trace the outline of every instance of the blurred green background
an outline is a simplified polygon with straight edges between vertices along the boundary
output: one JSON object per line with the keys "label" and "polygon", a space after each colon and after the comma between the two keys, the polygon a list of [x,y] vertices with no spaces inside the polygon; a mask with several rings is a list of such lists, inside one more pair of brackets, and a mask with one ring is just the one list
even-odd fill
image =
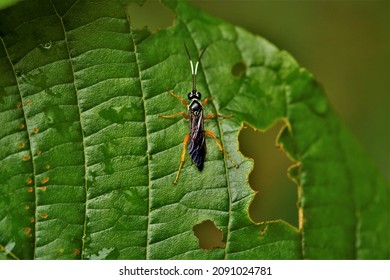
{"label": "blurred green background", "polygon": [[[267,39],[281,49],[288,51],[301,65],[309,70],[323,86],[333,108],[350,130],[357,138],[381,171],[389,178],[390,140],[389,112],[390,104],[390,58],[389,54],[390,24],[390,1],[267,1],[259,0],[255,1],[189,0],[191,4],[212,15],[244,28]],[[280,123],[265,133],[255,132],[249,128],[242,130],[240,137],[240,149],[245,155],[255,159],[255,167],[250,176],[250,184],[258,193],[250,208],[252,219],[258,222],[268,220],[283,219],[294,225],[299,225],[296,206],[297,196],[296,186],[286,176],[287,167],[292,164],[282,151],[275,149],[275,138],[281,126]],[[170,26],[175,15],[155,0],[149,0],[141,7],[131,7],[132,24],[139,27],[147,25],[152,31]]]}

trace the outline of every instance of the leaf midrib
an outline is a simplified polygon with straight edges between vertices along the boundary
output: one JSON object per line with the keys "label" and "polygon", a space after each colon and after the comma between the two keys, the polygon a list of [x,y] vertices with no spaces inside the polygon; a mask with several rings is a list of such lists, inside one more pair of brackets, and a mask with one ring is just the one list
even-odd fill
{"label": "leaf midrib", "polygon": [[[231,228],[230,224],[232,212],[232,202],[231,187],[229,177],[229,169],[226,163],[227,159],[224,153],[223,156],[223,160],[225,172],[226,187],[228,195],[228,216],[226,238],[225,238],[224,259],[228,259],[228,249],[230,242],[229,243],[230,232],[230,228]],[[224,134],[221,126],[220,121],[217,116],[216,121],[220,137],[220,141],[223,147],[225,147]],[[196,43],[192,33],[189,28],[189,24],[185,22],[180,18],[178,18],[183,24],[188,32],[189,36],[196,47],[200,49]],[[203,70],[202,63],[199,64],[203,71],[200,71],[204,77],[205,82],[204,86],[207,92],[211,93],[209,86],[209,80],[206,73]],[[212,106],[215,112],[219,113],[214,103],[210,101],[210,106]]]}
{"label": "leaf midrib", "polygon": [[[84,162],[84,185],[85,205],[83,229],[83,235],[81,238],[81,252],[80,256],[83,260],[85,256],[85,243],[87,223],[87,217],[88,199],[87,178],[86,173],[87,175],[86,157],[85,150],[86,152],[85,138],[85,134],[82,121],[81,120],[81,108],[79,102],[79,96],[78,89],[76,83],[74,67],[69,47],[69,43],[65,26],[63,20],[63,16],[60,16],[55,6],[51,0],[50,2],[56,15],[60,21],[61,25],[63,29],[64,39],[65,45],[67,50],[69,63],[71,68],[73,83],[73,87],[75,91],[77,103],[78,112],[82,139],[82,145],[83,149],[82,150]],[[77,0],[67,11],[64,15],[73,8],[73,6],[77,4]],[[34,249],[34,258],[35,256],[35,247],[37,243],[35,239],[34,244],[35,244]],[[35,237],[36,240],[36,234]]]}
{"label": "leaf midrib", "polygon": [[149,139],[150,137],[148,132],[146,108],[144,93],[143,81],[142,76],[142,72],[140,66],[137,50],[137,45],[135,41],[134,34],[133,30],[131,26],[130,16],[127,11],[123,5],[124,12],[125,11],[129,29],[129,35],[131,36],[131,40],[133,44],[134,50],[135,61],[137,66],[138,77],[140,86],[142,103],[144,113],[145,129],[146,150],[148,179],[148,206],[147,219],[145,247],[145,259],[149,259],[149,254],[150,248],[149,244],[150,224],[151,200],[151,190],[150,192],[151,184],[150,159],[150,146]]}

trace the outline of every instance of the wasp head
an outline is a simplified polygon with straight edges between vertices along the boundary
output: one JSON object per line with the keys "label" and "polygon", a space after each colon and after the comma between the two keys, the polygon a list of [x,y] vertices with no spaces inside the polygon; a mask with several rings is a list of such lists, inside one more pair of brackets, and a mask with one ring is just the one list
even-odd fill
{"label": "wasp head", "polygon": [[199,92],[196,89],[192,90],[192,91],[188,93],[188,99],[191,100],[195,99],[200,100],[201,98],[201,93]]}

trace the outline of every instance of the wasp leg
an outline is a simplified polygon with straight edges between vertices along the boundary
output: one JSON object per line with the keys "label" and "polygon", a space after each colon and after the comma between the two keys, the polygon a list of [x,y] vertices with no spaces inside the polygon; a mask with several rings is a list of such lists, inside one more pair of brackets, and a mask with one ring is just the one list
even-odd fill
{"label": "wasp leg", "polygon": [[204,119],[205,120],[216,117],[219,118],[229,118],[233,116],[234,115],[231,115],[225,116],[214,113],[211,113],[207,115]]}
{"label": "wasp leg", "polygon": [[185,157],[186,149],[188,142],[190,138],[190,136],[188,133],[184,139],[183,144],[183,148],[181,156],[181,159],[177,173],[177,174],[174,181],[173,180],[173,184],[176,184],[179,178],[180,173],[184,162],[185,161]]}
{"label": "wasp leg", "polygon": [[169,89],[167,89],[168,93],[169,93],[174,97],[181,101],[182,104],[186,106],[188,106],[188,104],[183,98],[179,96],[174,93]]}
{"label": "wasp leg", "polygon": [[214,97],[209,97],[211,98],[207,98],[202,102],[202,106],[205,106],[206,104],[214,99]]}
{"label": "wasp leg", "polygon": [[161,115],[158,117],[165,118],[174,118],[180,115],[181,115],[187,120],[189,119],[188,115],[184,112],[178,112],[172,115],[164,116],[166,115]]}
{"label": "wasp leg", "polygon": [[222,145],[218,140],[214,134],[214,133],[208,130],[204,130],[205,134],[209,135],[210,136],[214,139],[216,143],[219,148],[231,162],[235,168],[238,168],[239,166],[230,156],[224,149]]}

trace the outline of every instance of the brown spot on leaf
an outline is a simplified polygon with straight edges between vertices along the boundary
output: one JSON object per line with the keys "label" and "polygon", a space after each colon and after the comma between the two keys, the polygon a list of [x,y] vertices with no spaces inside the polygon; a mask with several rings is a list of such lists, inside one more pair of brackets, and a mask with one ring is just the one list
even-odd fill
{"label": "brown spot on leaf", "polygon": [[24,230],[24,231],[28,236],[31,232],[31,228],[29,227],[25,227]]}
{"label": "brown spot on leaf", "polygon": [[39,157],[42,153],[42,151],[41,150],[37,150],[37,154]]}
{"label": "brown spot on leaf", "polygon": [[32,193],[33,191],[33,187],[29,186],[31,187],[28,187],[28,192]]}
{"label": "brown spot on leaf", "polygon": [[41,213],[40,216],[44,219],[45,219],[49,216],[47,214],[43,213]]}
{"label": "brown spot on leaf", "polygon": [[80,254],[80,250],[78,249],[74,249],[73,252],[74,255],[79,255]]}
{"label": "brown spot on leaf", "polygon": [[39,131],[39,129],[37,128],[33,128],[33,133],[37,134]]}
{"label": "brown spot on leaf", "polygon": [[41,184],[45,184],[49,181],[49,177],[45,177],[45,178],[41,180]]}
{"label": "brown spot on leaf", "polygon": [[25,128],[25,124],[24,123],[20,123],[19,125],[19,129],[24,129]]}
{"label": "brown spot on leaf", "polygon": [[34,223],[35,222],[35,218],[33,217],[31,217],[30,220],[31,223]]}
{"label": "brown spot on leaf", "polygon": [[27,184],[31,184],[33,182],[32,178],[27,178],[27,181],[26,179]]}
{"label": "brown spot on leaf", "polygon": [[266,231],[268,227],[266,224],[265,226],[261,228],[259,235],[260,238]]}
{"label": "brown spot on leaf", "polygon": [[46,186],[42,186],[39,188],[43,191],[46,191]]}
{"label": "brown spot on leaf", "polygon": [[26,210],[30,209],[30,206],[29,205],[25,205],[24,208]]}
{"label": "brown spot on leaf", "polygon": [[26,102],[27,107],[28,106],[32,104],[32,100],[31,102],[30,100]]}
{"label": "brown spot on leaf", "polygon": [[22,107],[22,103],[20,102],[16,104],[17,109],[18,108],[21,108]]}
{"label": "brown spot on leaf", "polygon": [[26,155],[21,158],[25,161],[27,161],[31,159],[31,156],[30,155]]}
{"label": "brown spot on leaf", "polygon": [[24,148],[25,146],[26,145],[22,142],[19,142],[18,144],[18,148]]}

